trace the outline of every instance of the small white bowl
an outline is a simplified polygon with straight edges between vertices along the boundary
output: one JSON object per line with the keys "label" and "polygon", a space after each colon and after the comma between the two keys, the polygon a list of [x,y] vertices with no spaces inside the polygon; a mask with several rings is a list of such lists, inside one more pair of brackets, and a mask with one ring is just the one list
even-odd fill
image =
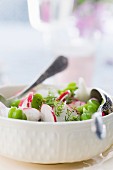
{"label": "small white bowl", "polygon": [[[74,162],[85,160],[89,159],[103,152],[108,149],[113,142],[113,115],[112,113],[102,119],[105,123],[107,130],[107,135],[105,139],[99,140],[95,134],[91,130],[91,126],[94,120],[89,120],[77,122],[36,122],[12,119],[0,117],[0,154],[7,157],[17,160],[27,162],[47,164],[59,163]],[[1,93],[8,97],[23,88],[22,86],[8,86],[6,87],[0,87],[0,93]]]}

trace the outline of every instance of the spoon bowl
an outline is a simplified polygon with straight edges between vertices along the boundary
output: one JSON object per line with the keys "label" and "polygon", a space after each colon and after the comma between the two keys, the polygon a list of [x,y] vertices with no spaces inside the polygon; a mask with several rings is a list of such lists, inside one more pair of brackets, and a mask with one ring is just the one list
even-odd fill
{"label": "spoon bowl", "polygon": [[106,137],[106,128],[104,124],[103,125],[102,115],[105,114],[111,114],[109,113],[113,112],[113,102],[111,96],[110,96],[105,92],[102,90],[98,88],[94,88],[96,89],[92,89],[90,95],[91,98],[95,98],[99,101],[101,105],[99,107],[97,112],[93,115],[94,123],[92,127],[93,130],[96,134],[99,139],[102,139]]}

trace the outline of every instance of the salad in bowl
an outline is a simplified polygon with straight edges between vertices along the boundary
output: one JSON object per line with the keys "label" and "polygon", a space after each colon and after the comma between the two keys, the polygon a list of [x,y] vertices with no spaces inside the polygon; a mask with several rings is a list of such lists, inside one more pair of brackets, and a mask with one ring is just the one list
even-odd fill
{"label": "salad in bowl", "polygon": [[[27,162],[47,164],[59,163],[76,162],[86,160],[91,158],[103,152],[109,148],[113,143],[113,122],[112,103],[110,99],[102,95],[101,96],[102,101],[98,96],[94,95],[92,89],[86,86],[83,79],[80,79],[78,86],[75,82],[71,82],[68,84],[59,86],[42,84],[22,98],[22,99],[13,101],[10,107],[6,107],[1,101],[0,104],[0,154],[7,157],[21,161]],[[94,118],[96,113],[101,113],[100,117],[106,127],[106,136],[103,140],[99,140],[91,128],[94,122]],[[4,94],[5,97],[9,97],[14,94],[23,89],[23,86],[8,86],[0,88],[0,93]]]}
{"label": "salad in bowl", "polygon": [[[79,86],[74,82],[69,83],[65,88],[60,88],[55,91],[54,91],[50,88],[47,93],[46,95],[37,91],[33,92],[29,92],[26,96],[19,100],[16,100],[12,102],[10,107],[8,108],[2,103],[0,103],[0,116],[4,116],[10,118],[24,120],[35,121],[52,122],[77,121],[81,121],[91,119],[93,114],[98,111],[99,107],[101,104],[98,100],[98,98],[91,97],[89,91],[89,90],[85,85],[83,80],[81,80]],[[102,116],[104,116],[109,113],[106,113],[102,112]]]}

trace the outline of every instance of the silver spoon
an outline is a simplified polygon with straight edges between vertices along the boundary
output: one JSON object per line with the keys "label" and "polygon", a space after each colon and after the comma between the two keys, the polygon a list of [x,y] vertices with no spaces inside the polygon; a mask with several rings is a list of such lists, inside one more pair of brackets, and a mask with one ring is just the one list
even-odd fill
{"label": "silver spoon", "polygon": [[7,99],[2,95],[0,95],[0,101],[8,107],[10,106],[11,102],[17,99],[20,99],[21,98],[32,89],[43,82],[43,81],[52,76],[62,71],[67,68],[68,64],[68,60],[67,58],[63,56],[60,56],[56,58],[52,63],[53,64],[48,65],[50,66],[46,68],[48,69],[43,70],[45,71],[37,77],[35,81],[34,81],[28,86],[18,94]]}
{"label": "silver spoon", "polygon": [[99,139],[102,139],[106,137],[106,128],[104,124],[103,123],[102,116],[102,112],[106,112],[105,113],[107,112],[108,114],[112,112],[113,112],[113,105],[112,98],[106,93],[102,90],[97,88],[96,89],[92,89],[91,92],[90,97],[93,98],[93,97],[97,99],[98,99],[98,100],[100,103],[101,104],[98,110],[93,116],[94,122],[93,127],[94,131]]}

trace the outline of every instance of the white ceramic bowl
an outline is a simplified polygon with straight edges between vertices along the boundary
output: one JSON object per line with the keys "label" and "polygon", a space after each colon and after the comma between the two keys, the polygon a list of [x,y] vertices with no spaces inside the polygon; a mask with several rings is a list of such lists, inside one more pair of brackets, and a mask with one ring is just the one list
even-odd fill
{"label": "white ceramic bowl", "polygon": [[[20,120],[11,119],[5,118],[0,117],[0,154],[14,159],[16,160],[35,163],[49,164],[54,163],[75,162],[89,159],[99,154],[109,148],[113,141],[113,113],[103,118],[105,124],[107,129],[107,135],[105,139],[99,140],[95,134],[91,131],[91,127],[93,120],[90,120],[78,122],[35,122]],[[8,97],[23,88],[20,86],[11,86],[9,87],[0,87],[0,93],[2,93]]]}

